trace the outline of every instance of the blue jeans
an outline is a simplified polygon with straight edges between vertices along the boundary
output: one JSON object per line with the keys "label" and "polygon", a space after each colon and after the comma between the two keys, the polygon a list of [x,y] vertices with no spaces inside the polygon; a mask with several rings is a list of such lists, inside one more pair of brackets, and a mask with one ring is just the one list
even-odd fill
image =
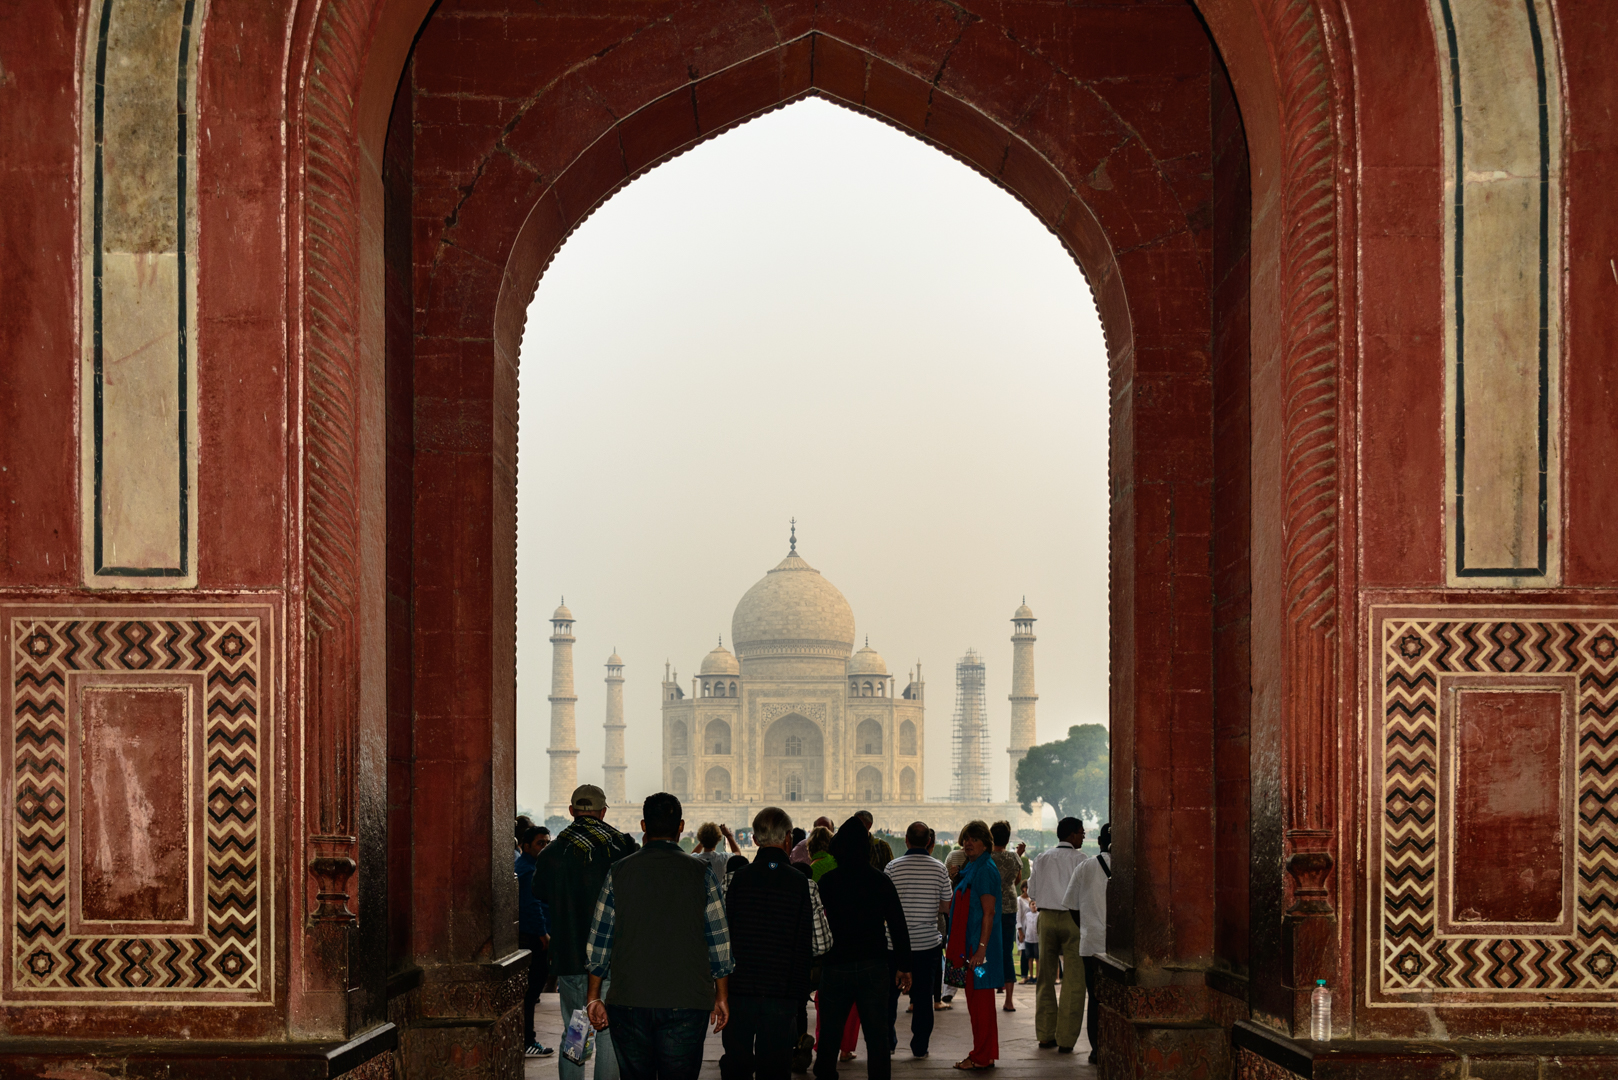
{"label": "blue jeans", "polygon": [[610,1004],[606,1005],[622,1080],[697,1080],[701,1067],[709,1009],[650,1008]]}
{"label": "blue jeans", "polygon": [[[595,1080],[620,1080],[620,1071],[611,1031],[605,1030],[596,1033],[593,1059]],[[558,993],[564,1026],[570,1021],[574,1010],[583,1008],[587,992],[588,974],[558,976]],[[558,1051],[557,1056],[560,1080],[584,1080],[585,1067],[575,1064]],[[605,980],[601,989],[604,997],[611,980]]]}

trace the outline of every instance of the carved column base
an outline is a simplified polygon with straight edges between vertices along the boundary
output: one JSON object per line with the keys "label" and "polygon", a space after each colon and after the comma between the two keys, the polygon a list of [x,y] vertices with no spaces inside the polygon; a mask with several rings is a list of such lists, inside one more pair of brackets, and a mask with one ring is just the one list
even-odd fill
{"label": "carved column base", "polygon": [[353,925],[357,923],[357,917],[349,908],[352,881],[357,871],[357,838],[353,836],[310,836],[309,841],[310,866],[309,899],[310,920],[314,923]]}
{"label": "carved column base", "polygon": [[[1288,830],[1287,841],[1291,854],[1286,863],[1292,900],[1282,921],[1282,983],[1293,992],[1294,1030],[1305,1028],[1310,1014],[1309,996],[1321,978],[1334,992],[1334,1003],[1346,999],[1346,987],[1340,985],[1337,966],[1339,925],[1329,886],[1335,863],[1331,852],[1332,832],[1324,830]],[[1333,1011],[1334,1028],[1347,1032],[1349,1009],[1337,1006]]]}

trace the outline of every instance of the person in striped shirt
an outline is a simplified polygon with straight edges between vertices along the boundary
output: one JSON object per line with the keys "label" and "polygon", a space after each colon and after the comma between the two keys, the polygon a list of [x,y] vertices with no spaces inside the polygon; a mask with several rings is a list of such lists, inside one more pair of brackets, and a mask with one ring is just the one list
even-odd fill
{"label": "person in striped shirt", "polygon": [[910,934],[912,983],[909,993],[912,1013],[910,1046],[914,1057],[926,1057],[934,1024],[933,992],[942,972],[942,939],[938,929],[940,915],[947,909],[951,896],[950,882],[943,866],[931,853],[931,831],[925,822],[917,821],[909,826],[905,834],[906,852],[888,863],[884,871],[895,886]]}

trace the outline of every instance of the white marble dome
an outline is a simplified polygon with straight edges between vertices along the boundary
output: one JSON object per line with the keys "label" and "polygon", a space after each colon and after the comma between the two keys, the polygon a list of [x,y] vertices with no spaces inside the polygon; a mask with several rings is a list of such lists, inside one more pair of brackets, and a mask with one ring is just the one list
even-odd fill
{"label": "white marble dome", "polygon": [[720,675],[740,675],[739,663],[733,654],[723,646],[722,642],[705,657],[701,665],[700,672],[701,676]]}
{"label": "white marble dome", "polygon": [[794,551],[746,592],[733,612],[732,640],[741,657],[772,655],[849,656],[855,640],[853,611],[842,593]]}
{"label": "white marble dome", "polygon": [[874,675],[887,676],[888,672],[883,657],[867,644],[853,655],[849,665],[849,672],[850,676],[859,675]]}

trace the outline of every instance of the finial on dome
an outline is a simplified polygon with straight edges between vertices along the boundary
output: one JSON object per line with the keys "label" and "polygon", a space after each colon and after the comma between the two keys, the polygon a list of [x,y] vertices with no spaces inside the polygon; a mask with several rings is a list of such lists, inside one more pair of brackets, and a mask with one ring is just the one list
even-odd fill
{"label": "finial on dome", "polygon": [[791,529],[790,548],[791,546],[790,554],[796,554],[795,521],[795,516],[790,521]]}
{"label": "finial on dome", "polygon": [[718,643],[719,647],[723,647],[723,639],[721,633],[718,637]]}

